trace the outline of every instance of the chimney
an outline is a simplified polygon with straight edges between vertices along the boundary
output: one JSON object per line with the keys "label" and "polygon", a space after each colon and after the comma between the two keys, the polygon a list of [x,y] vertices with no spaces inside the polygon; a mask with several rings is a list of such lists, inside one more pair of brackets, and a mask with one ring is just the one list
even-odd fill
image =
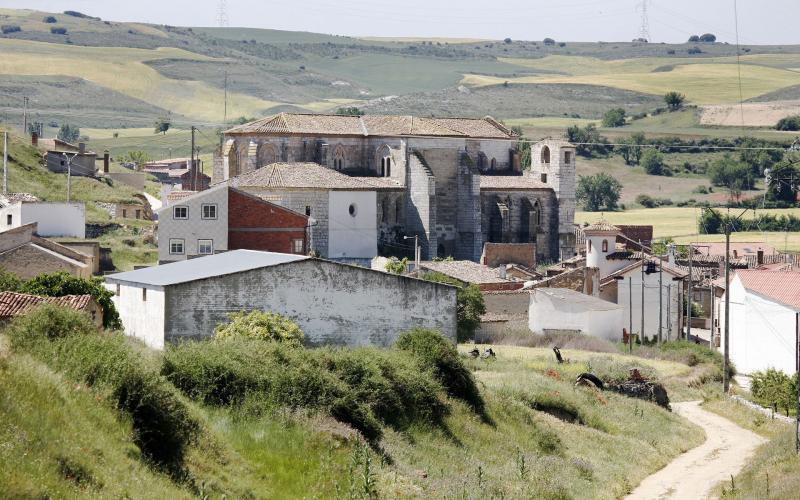
{"label": "chimney", "polygon": [[110,154],[108,150],[104,150],[103,163],[103,170],[104,174],[108,174],[109,173],[110,165]]}
{"label": "chimney", "polygon": [[676,246],[673,242],[669,245],[668,254],[668,264],[675,266],[676,264]]}
{"label": "chimney", "polygon": [[760,248],[757,252],[757,263],[759,267],[763,265],[764,263],[764,251],[761,249]]}
{"label": "chimney", "polygon": [[34,147],[38,147],[38,141],[39,137],[37,132],[32,132],[31,137],[31,145]]}
{"label": "chimney", "polygon": [[84,154],[86,150],[86,146],[85,143],[82,142],[78,144],[79,154]]}

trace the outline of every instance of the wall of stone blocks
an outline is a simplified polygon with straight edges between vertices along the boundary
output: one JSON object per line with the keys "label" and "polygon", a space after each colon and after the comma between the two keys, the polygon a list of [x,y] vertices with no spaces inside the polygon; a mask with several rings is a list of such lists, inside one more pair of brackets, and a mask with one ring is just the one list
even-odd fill
{"label": "wall of stone blocks", "polygon": [[491,222],[492,214],[495,210],[495,204],[501,199],[509,208],[509,237],[507,243],[527,243],[520,240],[523,200],[527,200],[533,205],[538,201],[541,212],[542,223],[533,242],[536,246],[538,254],[537,258],[543,261],[556,260],[558,256],[558,238],[557,234],[558,221],[557,217],[558,211],[557,201],[550,190],[537,190],[535,191],[482,191],[481,200],[482,234],[484,243],[490,241]]}

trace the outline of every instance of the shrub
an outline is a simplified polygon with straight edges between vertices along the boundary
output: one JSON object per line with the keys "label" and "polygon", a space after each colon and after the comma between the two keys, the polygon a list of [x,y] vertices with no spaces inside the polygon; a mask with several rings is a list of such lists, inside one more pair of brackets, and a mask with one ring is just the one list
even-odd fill
{"label": "shrub", "polygon": [[432,370],[434,375],[452,397],[463,400],[480,415],[486,418],[485,405],[472,375],[464,365],[455,346],[438,332],[434,330],[416,328],[400,335],[394,348],[413,354],[423,368]]}
{"label": "shrub", "polygon": [[215,330],[215,339],[220,340],[242,339],[246,338],[255,340],[280,342],[292,346],[299,346],[303,344],[304,334],[298,325],[292,320],[277,314],[258,311],[253,311],[249,313],[239,312],[228,314],[229,323],[218,325]]}
{"label": "shrub", "polygon": [[775,126],[776,130],[785,131],[796,131],[800,130],[800,115],[795,115],[780,119]]}
{"label": "shrub", "polygon": [[602,124],[605,127],[613,128],[620,127],[625,125],[625,110],[621,108],[615,108],[606,112],[603,117]]}
{"label": "shrub", "polygon": [[50,32],[52,33],[50,34],[62,35],[66,35],[67,33],[67,28],[61,27],[51,27]]}
{"label": "shrub", "polygon": [[0,269],[0,292],[5,291],[17,292],[22,286],[22,281],[13,273],[7,271],[3,269]]}
{"label": "shrub", "polygon": [[483,295],[477,285],[466,284],[456,279],[437,272],[429,272],[420,276],[423,280],[452,285],[458,287],[457,296],[457,341],[462,342],[472,340],[477,329],[480,325],[481,317],[486,311]]}
{"label": "shrub", "polygon": [[674,204],[672,200],[668,198],[655,198],[650,196],[646,194],[638,195],[635,201],[639,204],[645,208],[654,208],[662,206],[671,206]]}
{"label": "shrub", "polygon": [[103,309],[103,324],[105,328],[114,329],[120,329],[122,325],[117,311],[112,301],[113,293],[104,287],[101,278],[84,279],[73,276],[66,272],[62,271],[50,274],[42,274],[24,283],[20,288],[20,292],[36,295],[54,297],[70,295],[81,295],[88,294],[92,296]]}
{"label": "shrub", "polygon": [[785,409],[788,414],[790,408],[794,408],[797,403],[797,387],[798,379],[796,375],[792,377],[780,371],[771,368],[764,372],[757,372],[752,375],[751,380],[751,393],[757,402],[765,406],[776,407],[779,409]]}
{"label": "shrub", "polygon": [[22,31],[20,26],[16,25],[2,25],[0,28],[0,32],[1,30],[3,34],[9,34]]}
{"label": "shrub", "polygon": [[387,262],[385,266],[385,270],[389,273],[399,275],[405,274],[408,269],[408,259],[404,258],[401,260],[396,258],[392,258]]}
{"label": "shrub", "polygon": [[57,19],[53,16],[47,16],[43,18],[43,22],[49,24],[57,23]]}
{"label": "shrub", "polygon": [[648,175],[665,175],[666,166],[664,162],[664,158],[662,154],[656,150],[651,148],[644,151],[641,158],[640,163]]}
{"label": "shrub", "polygon": [[159,376],[154,366],[121,335],[99,335],[87,315],[66,309],[46,305],[12,321],[7,330],[14,348],[30,354],[77,381],[93,386],[97,385],[109,389],[116,407],[130,416],[135,434],[133,439],[148,459],[172,472],[177,472],[180,467],[186,447],[195,440],[199,429],[199,425],[174,389]]}

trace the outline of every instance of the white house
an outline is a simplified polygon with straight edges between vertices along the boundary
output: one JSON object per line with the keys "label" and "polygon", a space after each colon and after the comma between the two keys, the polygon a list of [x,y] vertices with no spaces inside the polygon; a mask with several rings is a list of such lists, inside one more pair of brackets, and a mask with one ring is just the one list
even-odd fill
{"label": "white house", "polygon": [[259,310],[281,314],[294,320],[303,329],[308,345],[390,346],[403,331],[419,326],[438,330],[456,342],[456,291],[454,287],[299,255],[243,250],[233,251],[107,276],[104,285],[114,293],[113,301],[120,315],[126,334],[140,339],[153,348],[161,349],[168,342],[211,337],[218,324],[226,321],[230,312]]}
{"label": "white house", "polygon": [[568,289],[558,288],[538,288],[532,290],[530,296],[529,325],[533,333],[562,332],[576,332],[601,338],[614,342],[621,340],[623,335],[623,308],[616,304],[588,295]]}
{"label": "white house", "polygon": [[[730,293],[730,358],[739,373],[747,374],[772,368],[791,374],[797,371],[796,361],[798,337],[800,333],[800,272],[786,271],[741,270],[736,272],[726,293]],[[724,320],[722,321],[720,351],[725,347]],[[720,317],[724,319],[724,298],[721,302]]]}
{"label": "white house", "polygon": [[54,237],[85,238],[85,205],[81,203],[73,203],[17,201],[0,208],[0,232],[20,227],[32,223],[36,223],[38,227],[37,234],[42,237]]}

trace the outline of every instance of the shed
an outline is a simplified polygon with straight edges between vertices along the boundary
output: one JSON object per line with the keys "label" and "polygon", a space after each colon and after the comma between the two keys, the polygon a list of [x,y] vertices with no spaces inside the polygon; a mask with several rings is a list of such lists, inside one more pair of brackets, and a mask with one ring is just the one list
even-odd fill
{"label": "shed", "polygon": [[560,332],[578,332],[616,342],[622,338],[624,307],[586,294],[563,288],[536,288],[531,292],[529,316],[529,327],[535,333]]}

